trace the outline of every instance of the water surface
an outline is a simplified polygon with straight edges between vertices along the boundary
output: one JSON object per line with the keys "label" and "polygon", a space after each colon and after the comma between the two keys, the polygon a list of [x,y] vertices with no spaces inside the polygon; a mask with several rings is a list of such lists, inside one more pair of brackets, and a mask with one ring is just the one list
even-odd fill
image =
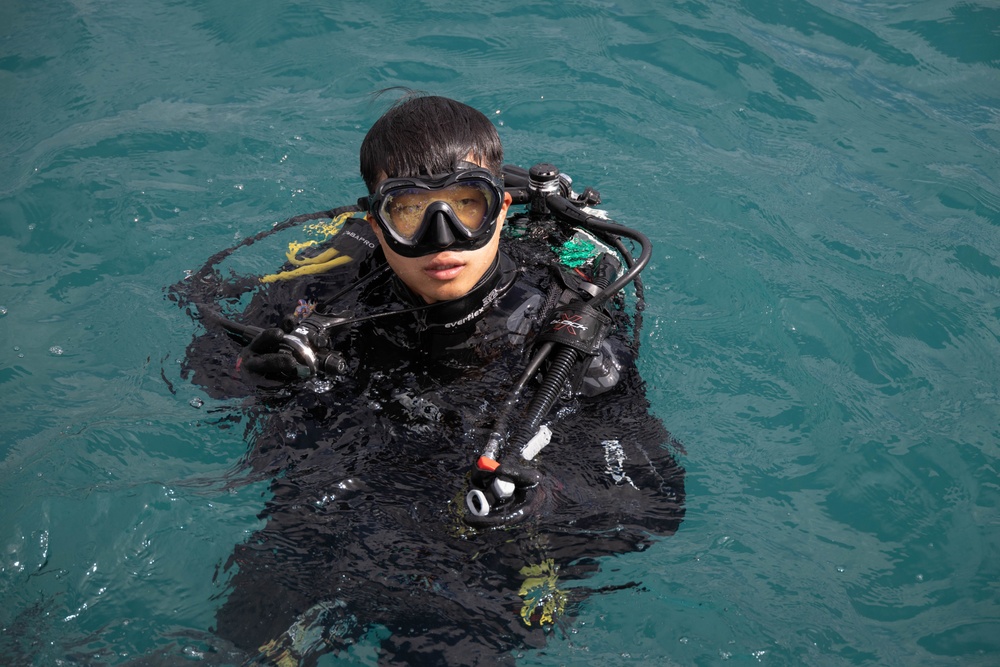
{"label": "water surface", "polygon": [[[591,598],[543,650],[522,655],[522,664],[988,665],[1000,659],[998,484],[1000,317],[1000,9],[988,2],[686,2],[663,8],[636,1],[460,5],[444,2],[228,2],[216,0],[32,3],[12,0],[0,8],[0,377],[4,413],[0,454],[0,650],[19,664],[122,664],[146,652],[201,659],[226,578],[216,576],[230,551],[256,528],[267,487],[229,483],[246,445],[242,425],[224,419],[233,412],[179,378],[178,361],[196,326],[162,292],[214,252],[292,215],[350,202],[364,191],[357,169],[357,145],[385,104],[370,101],[371,91],[399,84],[461,99],[494,117],[512,164],[552,161],[581,184],[598,188],[611,215],[651,236],[657,251],[645,275],[648,305],[641,363],[655,411],[686,448],[688,517],[675,537],[603,564],[606,581],[641,580],[643,588]],[[233,267],[247,273],[273,269],[274,246],[240,254]],[[341,662],[373,663],[377,637]]]}

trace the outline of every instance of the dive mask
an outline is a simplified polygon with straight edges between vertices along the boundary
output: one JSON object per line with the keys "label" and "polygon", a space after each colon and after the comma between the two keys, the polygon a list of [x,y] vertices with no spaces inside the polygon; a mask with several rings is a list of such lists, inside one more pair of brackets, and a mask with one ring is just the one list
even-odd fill
{"label": "dive mask", "polygon": [[379,226],[390,249],[404,257],[418,257],[446,250],[466,251],[479,249],[488,243],[494,233],[497,218],[503,205],[504,193],[502,182],[487,169],[476,166],[445,175],[421,177],[391,178],[383,180],[371,195],[358,201],[359,207],[367,211]]}

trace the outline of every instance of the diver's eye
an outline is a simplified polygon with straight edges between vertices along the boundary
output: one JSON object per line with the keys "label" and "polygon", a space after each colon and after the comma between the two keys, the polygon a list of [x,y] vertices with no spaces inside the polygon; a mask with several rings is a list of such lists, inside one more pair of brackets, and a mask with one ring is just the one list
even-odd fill
{"label": "diver's eye", "polygon": [[418,204],[395,204],[390,209],[390,215],[394,216],[413,216],[421,214],[426,206]]}

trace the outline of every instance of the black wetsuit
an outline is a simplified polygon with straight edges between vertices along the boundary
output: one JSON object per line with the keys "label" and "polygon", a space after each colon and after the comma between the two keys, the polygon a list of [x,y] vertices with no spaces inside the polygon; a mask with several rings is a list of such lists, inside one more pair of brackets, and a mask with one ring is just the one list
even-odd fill
{"label": "black wetsuit", "polygon": [[[512,649],[541,646],[553,619],[570,613],[589,590],[578,581],[598,568],[600,556],[647,548],[651,536],[673,534],[683,515],[683,470],[671,456],[671,438],[657,418],[650,416],[642,382],[632,360],[628,317],[617,307],[613,314],[618,327],[609,339],[622,371],[616,387],[595,398],[563,396],[546,421],[554,438],[536,459],[545,500],[537,513],[514,527],[473,531],[461,521],[469,472],[504,401],[525,367],[555,282],[550,245],[563,239],[557,225],[540,223],[525,227],[509,224],[522,238],[504,238],[501,259],[468,298],[452,303],[363,321],[333,335],[333,345],[344,354],[349,370],[341,376],[258,392],[247,387],[233,369],[241,347],[210,328],[188,350],[187,368],[196,381],[215,395],[251,394],[254,419],[247,463],[256,473],[271,476],[273,496],[261,515],[267,525],[236,548],[226,568],[235,567],[230,594],[218,612],[216,633],[267,662],[290,656],[307,664],[321,653],[341,649],[373,627],[382,627],[382,658],[387,664],[492,665],[509,661]],[[412,308],[420,303],[390,273],[367,225],[353,218],[334,240],[353,261],[321,275],[280,282],[257,296],[243,316],[245,322],[262,327],[275,326],[298,304],[328,311],[349,311],[352,317]],[[335,304],[323,300],[355,283]]]}

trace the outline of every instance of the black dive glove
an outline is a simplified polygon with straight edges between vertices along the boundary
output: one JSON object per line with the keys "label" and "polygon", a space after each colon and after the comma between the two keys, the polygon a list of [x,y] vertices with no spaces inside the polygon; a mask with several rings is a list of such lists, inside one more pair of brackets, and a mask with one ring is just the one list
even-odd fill
{"label": "black dive glove", "polygon": [[260,332],[241,353],[237,367],[257,376],[276,381],[287,382],[297,381],[309,377],[312,373],[310,369],[298,361],[291,351],[281,346],[287,334],[279,328],[268,328]]}

